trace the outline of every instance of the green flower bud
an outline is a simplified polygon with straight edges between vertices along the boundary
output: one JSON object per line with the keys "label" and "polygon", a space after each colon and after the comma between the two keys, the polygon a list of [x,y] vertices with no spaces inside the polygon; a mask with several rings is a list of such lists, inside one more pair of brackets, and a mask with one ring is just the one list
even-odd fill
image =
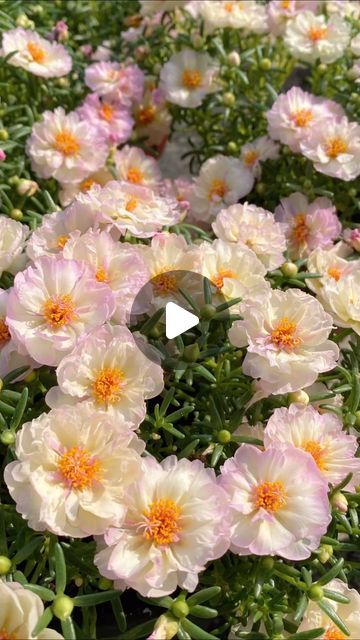
{"label": "green flower bud", "polygon": [[223,103],[227,106],[231,107],[235,105],[236,101],[236,96],[231,92],[227,92],[223,94]]}
{"label": "green flower bud", "polygon": [[240,56],[238,52],[234,50],[229,53],[227,57],[227,60],[230,65],[235,67],[240,66],[241,62],[241,60]]}
{"label": "green flower bud", "polygon": [[264,194],[266,187],[266,185],[262,182],[258,182],[256,186],[256,192],[260,195]]}
{"label": "green flower bud", "polygon": [[0,128],[0,140],[3,141],[7,141],[9,137],[8,131],[6,129],[2,128],[1,130]]}
{"label": "green flower bud", "polygon": [[183,359],[187,362],[194,362],[199,358],[200,352],[199,344],[195,343],[194,344],[186,346],[183,352]]}
{"label": "green flower bud", "polygon": [[23,214],[21,210],[16,208],[15,208],[10,211],[10,217],[15,220],[20,221],[23,219]]}
{"label": "green flower bud", "polygon": [[216,314],[216,307],[211,304],[207,304],[202,307],[200,311],[201,313],[201,317],[207,320],[209,320],[213,318]]}
{"label": "green flower bud", "polygon": [[232,436],[231,432],[225,429],[221,429],[217,434],[217,438],[218,442],[222,444],[226,444],[230,442],[231,440],[231,436]]}
{"label": "green flower bud", "polygon": [[171,606],[171,611],[176,618],[184,618],[188,615],[190,611],[189,607],[185,601],[183,600],[176,600]]}
{"label": "green flower bud", "polygon": [[289,393],[288,395],[289,403],[298,403],[306,405],[309,404],[309,397],[308,395],[305,391],[301,390],[297,390],[299,391]]}
{"label": "green flower bud", "polygon": [[59,619],[63,621],[70,616],[74,608],[74,604],[72,598],[66,595],[60,595],[55,598],[52,606],[52,610],[54,615]]}
{"label": "green flower bud", "polygon": [[270,571],[273,569],[275,561],[274,560],[272,557],[266,557],[262,559],[261,564],[265,571]]}
{"label": "green flower bud", "polygon": [[270,70],[272,67],[272,61],[268,58],[264,58],[260,61],[259,65],[262,70]]}
{"label": "green flower bud", "polygon": [[311,600],[316,600],[314,601],[320,600],[323,598],[324,594],[322,587],[315,584],[313,585],[312,585],[308,592],[308,595]]}
{"label": "green flower bud", "polygon": [[103,577],[100,577],[99,581],[98,579],[98,585],[99,589],[105,591],[113,588],[113,581]]}
{"label": "green flower bud", "polygon": [[333,547],[330,545],[325,544],[320,546],[319,551],[320,551],[318,555],[319,561],[323,564],[324,564],[332,557],[333,553]]}
{"label": "green flower bud", "polygon": [[9,573],[12,565],[12,564],[11,560],[6,556],[2,555],[0,557],[0,577]]}
{"label": "green flower bud", "polygon": [[1,443],[7,446],[14,444],[16,437],[13,431],[9,429],[5,429],[0,435],[0,439]]}
{"label": "green flower bud", "polygon": [[238,152],[238,145],[233,141],[229,141],[227,145],[227,149],[229,153],[233,154]]}
{"label": "green flower bud", "polygon": [[333,507],[335,508],[342,513],[347,513],[348,507],[348,502],[344,494],[339,491],[338,491],[331,497],[330,501]]}
{"label": "green flower bud", "polygon": [[298,272],[298,268],[296,264],[291,262],[285,262],[280,268],[283,274],[287,277],[291,278],[295,276]]}
{"label": "green flower bud", "polygon": [[326,72],[328,68],[328,66],[326,64],[322,63],[319,65],[318,66],[318,71],[320,75],[324,75]]}

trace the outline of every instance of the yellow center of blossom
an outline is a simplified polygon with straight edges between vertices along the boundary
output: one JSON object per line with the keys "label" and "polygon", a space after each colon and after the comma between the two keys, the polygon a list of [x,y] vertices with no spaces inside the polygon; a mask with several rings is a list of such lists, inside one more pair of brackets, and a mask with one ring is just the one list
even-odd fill
{"label": "yellow center of blossom", "polygon": [[109,282],[109,277],[107,272],[103,266],[100,266],[97,270],[95,276],[97,281],[100,282],[106,283]]}
{"label": "yellow center of blossom", "polygon": [[324,640],[346,640],[346,636],[334,625],[330,625],[327,629],[325,634],[322,636]]}
{"label": "yellow center of blossom", "polygon": [[246,152],[243,157],[245,165],[250,166],[250,167],[254,165],[258,159],[259,155],[256,151],[252,150]]}
{"label": "yellow center of blossom", "polygon": [[185,69],[182,75],[182,85],[188,89],[192,90],[196,89],[201,86],[202,79],[201,75],[199,71],[195,69]]}
{"label": "yellow center of blossom", "polygon": [[127,173],[127,181],[134,184],[140,184],[143,182],[144,176],[143,172],[139,169],[136,167],[130,167]]}
{"label": "yellow center of blossom", "polygon": [[46,320],[53,330],[69,324],[76,319],[75,307],[72,299],[70,295],[66,294],[67,295],[59,295],[49,298],[45,303],[43,309],[43,315]]}
{"label": "yellow center of blossom", "polygon": [[325,150],[328,156],[333,159],[337,158],[341,154],[346,153],[348,148],[347,144],[342,138],[338,137],[331,137],[327,142]]}
{"label": "yellow center of blossom", "polygon": [[100,114],[101,118],[102,118],[108,122],[109,122],[113,119],[114,109],[110,104],[104,103],[101,108],[100,110]]}
{"label": "yellow center of blossom", "polygon": [[224,7],[225,10],[230,13],[232,12],[234,7],[234,3],[232,2],[225,2]]}
{"label": "yellow center of blossom", "polygon": [[42,64],[44,61],[46,56],[45,51],[41,46],[34,42],[30,41],[27,45],[27,49],[33,60],[37,63]]}
{"label": "yellow center of blossom", "polygon": [[177,277],[173,273],[169,273],[170,269],[166,267],[164,270],[155,275],[151,280],[154,291],[156,295],[164,296],[177,291],[178,287]]}
{"label": "yellow center of blossom", "polygon": [[156,544],[161,546],[170,544],[176,540],[180,531],[179,520],[181,513],[181,509],[172,499],[162,498],[151,503],[148,509],[144,514],[147,521],[146,528],[143,535],[147,540],[151,540]]}
{"label": "yellow center of blossom", "polygon": [[290,0],[283,0],[281,3],[281,5],[282,9],[287,10],[290,8]]}
{"label": "yellow center of blossom", "polygon": [[276,512],[286,504],[286,494],[284,486],[282,482],[278,481],[273,482],[269,481],[262,482],[262,484],[255,488],[255,504],[258,509],[262,508],[269,512],[274,513]]}
{"label": "yellow center of blossom", "polygon": [[127,203],[125,207],[126,211],[131,212],[132,212],[135,210],[138,205],[138,201],[135,197],[131,197]]}
{"label": "yellow center of blossom", "polygon": [[156,109],[154,105],[150,105],[141,109],[140,109],[136,116],[136,119],[139,124],[143,125],[147,125],[153,122],[155,118],[156,113]]}
{"label": "yellow center of blossom", "polygon": [[97,402],[103,404],[112,404],[116,402],[121,394],[124,383],[125,375],[119,368],[104,368],[99,371],[97,376],[92,385],[93,394]]}
{"label": "yellow center of blossom", "polygon": [[73,489],[82,490],[91,488],[94,482],[100,481],[101,477],[101,468],[100,461],[90,455],[88,451],[79,447],[73,447],[62,455],[58,463],[58,470],[62,476],[64,481]]}
{"label": "yellow center of blossom", "polygon": [[326,465],[324,459],[324,447],[319,443],[313,440],[309,440],[303,444],[301,448],[305,451],[311,454],[318,467],[322,471],[326,469]]}
{"label": "yellow center of blossom", "polygon": [[329,276],[337,281],[339,281],[341,277],[341,270],[336,267],[331,267],[331,266],[327,269],[327,273]]}
{"label": "yellow center of blossom", "polygon": [[69,239],[69,236],[67,235],[59,235],[57,239],[56,246],[57,248],[62,249],[64,248]]}
{"label": "yellow center of blossom", "polygon": [[231,270],[227,270],[225,269],[220,271],[214,276],[211,279],[213,283],[217,288],[217,289],[221,290],[224,285],[224,279],[227,278],[234,278],[236,274]]}
{"label": "yellow center of blossom", "polygon": [[6,324],[5,319],[0,317],[0,345],[1,345],[6,342],[8,342],[11,338],[8,328]]}
{"label": "yellow center of blossom", "polygon": [[79,142],[77,139],[72,133],[64,129],[58,133],[55,137],[55,142],[54,146],[56,150],[66,156],[74,155],[79,152],[80,146]]}
{"label": "yellow center of blossom", "polygon": [[327,27],[322,27],[313,25],[309,28],[308,33],[308,37],[311,41],[315,43],[319,41],[324,39],[327,35],[328,31]]}
{"label": "yellow center of blossom", "polygon": [[296,331],[297,327],[296,323],[290,321],[288,317],[283,317],[278,323],[275,328],[271,333],[271,342],[275,345],[281,349],[288,350],[292,350],[301,344],[301,339],[295,336]]}
{"label": "yellow center of blossom", "polygon": [[312,119],[313,119],[313,115],[310,109],[300,109],[292,114],[292,118],[297,127],[303,128],[303,127],[307,126]]}
{"label": "yellow center of blossom", "polygon": [[214,179],[211,183],[208,196],[210,201],[215,197],[222,198],[224,197],[228,189],[225,180],[219,179]]}
{"label": "yellow center of blossom", "polygon": [[305,214],[300,213],[295,216],[294,221],[294,225],[291,234],[292,239],[296,244],[300,244],[304,243],[307,239],[309,234],[309,229],[306,220]]}
{"label": "yellow center of blossom", "polygon": [[91,189],[95,184],[98,184],[95,180],[91,178],[88,178],[81,182],[80,187],[80,191],[84,193]]}

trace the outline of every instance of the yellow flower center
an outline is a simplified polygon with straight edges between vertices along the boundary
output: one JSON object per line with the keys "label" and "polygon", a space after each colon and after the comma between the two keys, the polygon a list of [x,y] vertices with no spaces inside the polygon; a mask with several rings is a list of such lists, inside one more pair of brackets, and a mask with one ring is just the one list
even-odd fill
{"label": "yellow flower center", "polygon": [[144,176],[143,172],[139,169],[136,167],[130,167],[127,173],[127,181],[132,183],[135,184],[140,184],[143,182]]}
{"label": "yellow flower center", "polygon": [[108,122],[110,122],[113,118],[114,113],[114,109],[110,104],[104,103],[100,109],[100,114],[101,118],[102,118]]}
{"label": "yellow flower center", "polygon": [[307,241],[309,233],[309,228],[307,224],[305,214],[300,213],[295,216],[294,220],[294,224],[291,233],[291,237],[293,241],[297,244],[301,244]]}
{"label": "yellow flower center", "polygon": [[282,482],[278,481],[273,482],[269,481],[262,482],[262,484],[255,488],[255,504],[258,509],[262,508],[269,512],[273,513],[277,512],[280,508],[284,507],[286,503],[286,494],[284,486]]}
{"label": "yellow flower center", "polygon": [[133,212],[136,208],[138,205],[138,201],[135,197],[131,197],[128,201],[125,207],[126,211],[131,212]]}
{"label": "yellow flower center", "polygon": [[91,178],[88,178],[81,182],[80,187],[80,191],[84,193],[85,193],[89,190],[96,184],[98,184],[95,180]]}
{"label": "yellow flower center", "polygon": [[41,46],[34,42],[30,41],[27,45],[27,49],[32,58],[36,63],[41,64],[44,62],[46,55],[45,51]]}
{"label": "yellow flower center", "polygon": [[234,3],[232,2],[225,2],[224,4],[224,8],[227,12],[231,13],[232,12],[234,7]]}
{"label": "yellow flower center", "polygon": [[77,139],[72,133],[64,129],[57,134],[55,138],[55,142],[54,146],[56,150],[66,156],[74,155],[79,152],[80,146],[79,142]]}
{"label": "yellow flower center", "polygon": [[315,43],[323,39],[327,36],[328,31],[327,27],[322,27],[313,25],[309,28],[308,33],[308,37],[311,41]]}
{"label": "yellow flower center", "polygon": [[7,342],[11,339],[11,336],[4,318],[0,317],[0,345],[2,345]]}
{"label": "yellow flower center", "polygon": [[234,278],[236,274],[231,270],[227,270],[225,269],[220,271],[215,275],[211,278],[211,279],[214,285],[220,290],[223,288],[224,284],[224,279],[227,278]]}
{"label": "yellow flower center", "polygon": [[286,350],[292,350],[301,344],[301,339],[295,336],[296,331],[297,327],[296,323],[290,321],[288,317],[283,317],[278,323],[275,328],[271,333],[271,342],[275,345],[281,349]]}
{"label": "yellow flower center", "polygon": [[57,248],[62,249],[64,248],[69,239],[69,235],[59,235],[57,239],[56,246]]}
{"label": "yellow flower center", "polygon": [[341,138],[337,136],[328,139],[325,150],[327,155],[332,159],[336,159],[339,155],[347,152],[348,146],[346,142]]}
{"label": "yellow flower center", "polygon": [[169,274],[170,268],[165,267],[163,271],[155,275],[152,279],[152,284],[155,295],[165,296],[178,290],[178,284],[176,276],[172,273]]}
{"label": "yellow flower center", "polygon": [[290,8],[290,0],[283,0],[281,3],[281,5],[282,9],[287,10]]}
{"label": "yellow flower center", "polygon": [[101,466],[99,460],[90,455],[88,451],[79,447],[73,447],[62,455],[58,463],[58,469],[64,480],[72,489],[81,490],[92,488],[93,483],[101,481]]}
{"label": "yellow flower center", "polygon": [[340,269],[334,266],[330,266],[327,270],[327,273],[329,276],[337,281],[339,281],[341,277],[341,273]]}
{"label": "yellow flower center", "polygon": [[46,320],[53,330],[69,324],[76,319],[75,307],[72,299],[70,295],[66,294],[64,295],[57,295],[50,298],[45,302],[43,309],[43,315]]}
{"label": "yellow flower center", "polygon": [[250,150],[245,153],[243,157],[244,163],[248,166],[252,167],[255,164],[259,157],[259,155],[256,151],[252,150]]}
{"label": "yellow flower center", "polygon": [[109,281],[109,277],[107,272],[103,266],[100,266],[96,272],[95,276],[97,281],[99,282],[108,283]]}
{"label": "yellow flower center", "polygon": [[195,69],[185,69],[182,75],[182,85],[186,88],[190,90],[194,90],[201,86],[202,79],[201,75],[199,71]]}
{"label": "yellow flower center", "polygon": [[346,640],[346,636],[334,625],[330,625],[327,629],[325,634],[323,636],[323,640]]}
{"label": "yellow flower center", "polygon": [[178,539],[178,534],[181,529],[179,525],[179,520],[181,513],[181,509],[172,499],[162,498],[153,502],[149,505],[149,509],[143,513],[147,521],[146,528],[143,535],[147,540],[151,540],[156,544],[161,546],[170,544]]}
{"label": "yellow flower center", "polygon": [[326,469],[326,464],[324,460],[324,447],[319,443],[313,440],[309,440],[303,444],[301,448],[305,451],[311,454],[319,469],[322,471]]}
{"label": "yellow flower center", "polygon": [[226,184],[225,180],[221,179],[216,179],[212,180],[208,194],[208,197],[210,201],[215,197],[223,198],[228,190],[227,184]]}
{"label": "yellow flower center", "polygon": [[292,118],[297,127],[303,128],[303,127],[307,126],[312,119],[313,119],[313,115],[310,109],[301,109],[291,114]]}
{"label": "yellow flower center", "polygon": [[147,125],[153,122],[155,118],[156,113],[156,109],[154,105],[150,105],[148,106],[143,108],[138,111],[136,118],[137,122],[142,125]]}
{"label": "yellow flower center", "polygon": [[125,376],[123,371],[118,368],[104,368],[99,371],[97,376],[92,385],[93,394],[97,402],[104,405],[105,403],[112,404],[116,402],[119,398],[124,384]]}

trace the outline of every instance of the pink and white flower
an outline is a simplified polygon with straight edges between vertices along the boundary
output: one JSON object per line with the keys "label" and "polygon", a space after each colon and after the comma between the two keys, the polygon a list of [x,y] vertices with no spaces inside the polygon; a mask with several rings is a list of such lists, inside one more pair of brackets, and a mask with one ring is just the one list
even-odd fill
{"label": "pink and white flower", "polygon": [[101,61],[87,67],[85,71],[85,84],[95,93],[99,96],[111,100],[117,100],[124,105],[128,107],[141,101],[144,90],[144,74],[137,65],[133,64],[124,66],[116,62]]}
{"label": "pink and white flower", "polygon": [[250,192],[254,183],[254,177],[253,173],[241,160],[231,157],[221,155],[217,155],[209,159],[202,165],[199,175],[194,181],[190,201],[192,212],[192,216],[197,220],[209,223],[213,220],[219,211],[235,203]]}
{"label": "pink and white flower", "polygon": [[115,587],[122,590],[127,587],[133,588],[143,596],[158,597],[172,593],[178,586],[192,592],[198,584],[198,574],[204,569],[207,562],[223,555],[229,546],[226,499],[223,490],[218,486],[214,472],[199,461],[177,460],[175,456],[170,456],[161,463],[150,457],[142,460],[142,477],[133,485],[126,498],[127,516],[122,526],[108,530],[99,546],[99,551],[95,557],[95,562],[101,574],[115,581]]}
{"label": "pink and white flower", "polygon": [[[45,78],[61,77],[70,73],[72,66],[72,60],[70,56],[63,45],[42,38],[37,32],[20,28],[15,28],[3,33],[1,56],[9,56],[7,60],[8,64],[22,68],[37,76]],[[8,55],[14,52],[11,56]]]}
{"label": "pink and white flower", "polygon": [[58,196],[61,205],[65,207],[72,203],[77,197],[88,193],[95,187],[103,186],[113,179],[113,176],[105,166],[93,173],[83,180],[76,183],[63,183],[59,185],[60,188]]}
{"label": "pink and white flower", "polygon": [[235,0],[226,1],[220,0],[202,0],[199,4],[199,15],[204,20],[207,33],[211,33],[218,28],[225,28],[242,29],[247,32],[260,34],[267,32],[268,28],[265,7],[253,0],[246,0],[246,2]]}
{"label": "pink and white flower", "polygon": [[302,154],[314,163],[314,168],[321,173],[333,177],[346,181],[352,181],[360,175],[360,126],[355,122],[350,122],[345,116],[340,120],[329,120],[325,126],[314,129],[309,136],[300,142],[300,149]]}
{"label": "pink and white flower", "polygon": [[158,146],[165,141],[170,132],[171,117],[166,105],[165,97],[162,91],[155,86],[153,79],[150,77],[146,79],[144,95],[140,103],[133,106],[133,115],[136,126],[135,131],[139,138],[145,138],[149,146],[157,145]]}
{"label": "pink and white flower", "polygon": [[43,178],[53,177],[60,182],[76,183],[82,180],[92,173],[103,167],[108,156],[108,147],[99,133],[85,122],[80,120],[79,116],[76,112],[66,113],[61,106],[52,111],[45,111],[41,121],[34,124],[32,131],[26,145],[26,151],[31,161],[32,168],[36,174]]}
{"label": "pink and white flower", "polygon": [[178,52],[173,54],[167,62],[163,66],[160,73],[160,89],[162,90],[167,101],[188,108],[194,108],[200,106],[205,96],[218,90],[219,88],[216,79],[219,69],[217,62],[206,53],[200,53],[191,49],[186,48]]}
{"label": "pink and white flower", "polygon": [[25,589],[19,582],[10,582],[0,581],[0,600],[2,605],[0,612],[0,626],[2,634],[4,638],[33,638],[33,640],[64,640],[63,636],[53,629],[46,628],[36,635],[31,635],[44,612],[44,606],[40,597],[28,589]]}
{"label": "pink and white flower", "polygon": [[227,493],[232,517],[230,550],[240,555],[278,555],[291,560],[307,559],[319,544],[321,536],[325,534],[331,519],[327,490],[327,484],[311,456],[290,445],[272,447],[265,451],[260,451],[257,447],[250,445],[240,445],[233,458],[227,460],[221,469],[220,483]]}
{"label": "pink and white flower", "polygon": [[331,282],[326,282],[321,291],[321,301],[324,307],[331,315],[336,326],[347,328],[352,328],[360,336],[360,269],[356,269],[344,276],[339,278],[337,282],[334,278]]}
{"label": "pink and white flower", "polygon": [[246,167],[253,171],[256,178],[261,177],[261,163],[269,159],[277,159],[279,156],[279,145],[274,142],[269,136],[262,136],[242,146],[240,158]]}
{"label": "pink and white flower", "polygon": [[344,239],[355,251],[360,252],[360,228],[356,228],[352,229],[344,229],[344,235],[343,233]]}
{"label": "pink and white flower", "polygon": [[157,191],[161,180],[161,173],[157,161],[153,158],[145,153],[141,148],[127,145],[120,150],[116,151],[113,157],[117,176],[120,181],[127,182],[137,185],[145,186]]}
{"label": "pink and white flower", "polygon": [[134,122],[129,110],[119,102],[102,100],[96,93],[87,96],[82,104],[76,111],[82,120],[94,127],[99,134],[110,144],[123,144],[130,138]]}
{"label": "pink and white flower", "polygon": [[27,367],[27,371],[14,381],[17,381],[27,375],[32,368],[38,366],[38,363],[34,362],[29,356],[20,354],[16,344],[12,338],[6,321],[7,311],[7,304],[9,293],[9,291],[0,289],[0,379],[9,373],[20,367]]}
{"label": "pink and white flower", "polygon": [[141,470],[141,454],[145,445],[128,427],[127,423],[117,417],[116,421],[103,412],[96,412],[92,406],[82,404],[75,407],[64,407],[43,414],[31,422],[25,423],[17,435],[16,446],[17,460],[7,465],[4,473],[5,481],[19,513],[28,521],[31,528],[38,531],[49,530],[56,534],[80,538],[103,533],[111,525],[121,525],[126,515],[124,499],[130,485],[139,478]]}
{"label": "pink and white flower", "polygon": [[328,64],[334,62],[342,56],[350,41],[351,33],[350,25],[346,21],[341,15],[333,14],[327,21],[324,15],[316,15],[310,11],[303,11],[294,18],[288,21],[285,32],[284,41],[291,53],[296,59],[314,64],[318,59],[322,63]]}
{"label": "pink and white flower", "polygon": [[311,133],[319,128],[326,128],[323,122],[329,120],[334,121],[341,119],[345,114],[344,110],[336,102],[312,95],[298,87],[293,87],[285,94],[280,94],[266,115],[268,122],[268,131],[271,138],[278,140],[282,143],[288,145],[293,152],[300,152],[300,142],[313,134]]}
{"label": "pink and white flower", "polygon": [[354,473],[352,479],[346,486],[346,491],[353,491],[360,480],[360,459],[355,457],[358,446],[356,436],[350,435],[343,431],[343,425],[339,417],[330,412],[321,414],[310,405],[306,406],[292,403],[289,408],[279,408],[275,409],[267,424],[264,434],[264,443],[266,448],[278,446],[284,444],[290,444],[306,452],[312,456],[318,468],[330,484],[337,486],[350,472]]}
{"label": "pink and white flower", "polygon": [[46,396],[46,402],[52,408],[68,404],[88,403],[94,410],[101,409],[113,417],[122,416],[133,428],[137,428],[144,418],[146,411],[145,400],[156,396],[163,390],[163,373],[161,367],[145,357],[136,344],[134,337],[126,327],[107,325],[93,332],[78,343],[70,355],[64,357],[57,369],[57,378],[59,387],[53,387]]}
{"label": "pink and white flower", "polygon": [[17,265],[21,260],[21,256],[24,249],[29,232],[29,228],[25,225],[4,215],[0,215],[0,276],[4,271],[17,272]]}
{"label": "pink and white flower", "polygon": [[303,258],[309,255],[314,249],[321,248],[331,248],[334,241],[341,233],[341,224],[337,216],[335,207],[331,201],[327,198],[317,198],[310,204],[305,196],[297,191],[286,198],[281,199],[281,203],[275,210],[275,217],[278,221],[286,224],[286,233],[288,241],[289,254],[293,258]]}
{"label": "pink and white flower", "polygon": [[267,6],[267,14],[268,22],[271,34],[276,36],[281,35],[285,32],[286,26],[288,21],[302,11],[311,11],[316,13],[318,4],[317,0],[289,0],[284,2],[284,0],[271,0]]}
{"label": "pink and white flower", "polygon": [[249,301],[242,309],[243,320],[235,322],[229,332],[230,342],[240,348],[248,344],[247,351],[242,367],[244,374],[260,380],[257,385],[258,391],[253,397],[253,401],[274,394],[280,394],[298,390],[311,385],[316,380],[319,373],[330,370],[335,366],[339,353],[337,345],[328,338],[332,328],[333,319],[314,297],[297,289],[289,289],[285,291],[272,290],[261,300]]}
{"label": "pink and white flower", "polygon": [[17,274],[8,300],[6,322],[13,338],[16,342],[20,351],[27,353],[39,363],[55,367],[64,356],[72,351],[78,339],[97,327],[101,326],[114,312],[115,304],[113,294],[107,285],[94,279],[92,272],[86,264],[79,261],[42,257],[24,271]]}
{"label": "pink and white flower", "polygon": [[213,230],[218,237],[229,242],[245,245],[253,251],[268,271],[278,268],[284,261],[283,253],[287,247],[285,232],[286,226],[275,221],[274,215],[271,212],[246,202],[243,204],[236,204],[220,211],[212,225]]}
{"label": "pink and white flower", "polygon": [[350,273],[360,270],[360,261],[356,260],[347,260],[346,257],[350,251],[349,247],[344,243],[340,242],[332,248],[328,249],[323,249],[319,248],[311,252],[307,261],[307,268],[309,272],[321,274],[321,277],[317,278],[306,279],[306,283],[309,288],[321,297],[321,293],[324,287],[328,283],[337,282],[343,277]]}

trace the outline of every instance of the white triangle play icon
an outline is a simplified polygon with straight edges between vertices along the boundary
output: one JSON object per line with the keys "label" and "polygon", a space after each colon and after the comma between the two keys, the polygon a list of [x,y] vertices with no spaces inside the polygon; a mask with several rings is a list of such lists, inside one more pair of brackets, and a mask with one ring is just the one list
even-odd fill
{"label": "white triangle play icon", "polygon": [[194,314],[189,312],[173,302],[166,303],[165,312],[166,332],[166,336],[168,339],[172,339],[180,335],[195,326],[199,323],[199,318]]}

